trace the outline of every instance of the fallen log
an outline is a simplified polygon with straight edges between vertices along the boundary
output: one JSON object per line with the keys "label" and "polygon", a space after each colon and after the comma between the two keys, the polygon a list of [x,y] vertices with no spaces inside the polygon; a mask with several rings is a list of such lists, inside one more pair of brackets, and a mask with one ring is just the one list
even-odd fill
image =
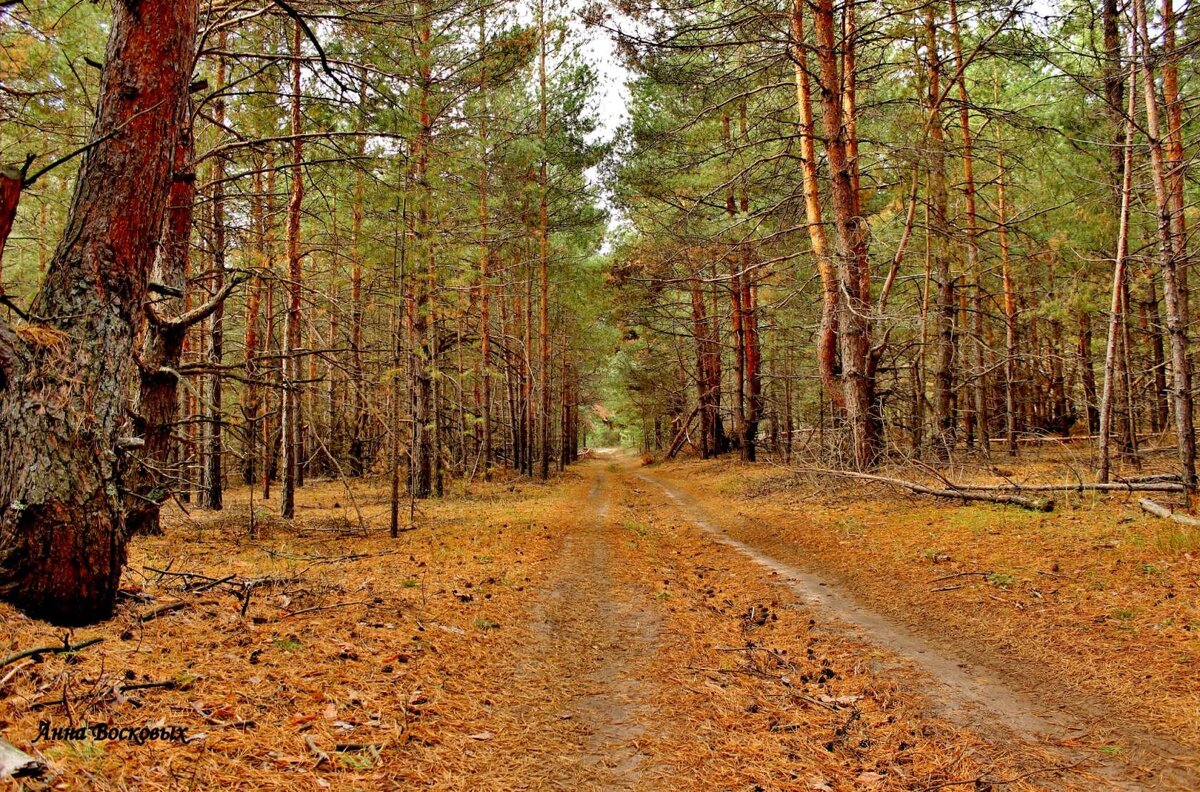
{"label": "fallen log", "polygon": [[1175,513],[1168,508],[1154,501],[1143,498],[1138,500],[1140,507],[1145,511],[1160,518],[1172,520],[1178,523],[1194,527],[1200,527],[1200,520],[1186,515]]}
{"label": "fallen log", "polygon": [[1186,489],[1179,482],[1154,481],[1140,482],[1132,481],[1124,482],[1086,482],[1051,484],[1011,484],[989,485],[954,483],[952,488],[980,492],[1073,492],[1096,491],[1145,492],[1182,492]]}
{"label": "fallen log", "polygon": [[968,501],[986,502],[1017,506],[1034,511],[1047,512],[1053,511],[1055,503],[1052,499],[1029,498],[1009,492],[992,492],[953,488],[936,488],[900,479],[850,471],[819,468],[804,468],[799,472],[810,472],[836,475],[848,478],[876,482],[906,489],[917,494]]}
{"label": "fallen log", "polygon": [[43,762],[20,750],[0,737],[0,779],[36,777],[42,775],[46,770],[46,766]]}

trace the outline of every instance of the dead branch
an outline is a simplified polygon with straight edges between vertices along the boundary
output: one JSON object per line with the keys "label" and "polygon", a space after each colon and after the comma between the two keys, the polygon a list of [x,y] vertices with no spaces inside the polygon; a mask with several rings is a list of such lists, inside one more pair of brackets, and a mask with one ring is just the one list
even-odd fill
{"label": "dead branch", "polygon": [[870,474],[842,470],[819,468],[804,468],[799,471],[835,475],[859,480],[872,481],[906,489],[914,493],[937,497],[1013,505],[1036,511],[1047,512],[1053,511],[1055,501],[1048,499],[1035,499],[1005,492],[984,492],[958,488],[939,489],[900,479]]}
{"label": "dead branch", "polygon": [[1178,514],[1156,502],[1148,499],[1143,498],[1138,501],[1141,508],[1145,511],[1160,518],[1172,520],[1178,523],[1194,527],[1200,527],[1200,520],[1182,514]]}
{"label": "dead branch", "polygon": [[188,607],[190,603],[186,602],[175,602],[158,606],[139,616],[138,619],[141,623],[145,623],[172,612]]}
{"label": "dead branch", "polygon": [[692,410],[681,424],[679,429],[676,435],[673,439],[667,452],[666,459],[674,459],[684,444],[688,436],[688,428],[702,406],[698,404]]}
{"label": "dead branch", "polygon": [[930,580],[929,583],[935,583],[963,577],[974,576],[987,577],[993,573],[990,571],[967,571],[941,576]]}
{"label": "dead branch", "polygon": [[363,600],[359,601],[347,602],[323,606],[316,606],[286,613],[281,617],[281,620],[304,614],[360,605],[370,605],[374,601],[368,600]]}
{"label": "dead branch", "polygon": [[56,654],[76,652],[101,642],[105,639],[98,637],[86,640],[74,645],[69,644],[65,639],[63,645],[34,648],[17,652],[0,661],[0,668],[25,658],[34,657],[45,654]]}
{"label": "dead branch", "polygon": [[986,485],[955,483],[951,485],[956,489],[978,492],[1074,492],[1097,491],[1144,492],[1184,492],[1183,484],[1175,482],[1153,481],[1141,482],[1130,480],[1123,482],[1086,482],[1051,484],[1018,484]]}
{"label": "dead branch", "polygon": [[251,276],[245,273],[237,273],[207,302],[176,317],[170,318],[160,316],[149,303],[145,307],[145,314],[150,321],[164,331],[184,331],[210,316],[217,308],[221,306],[235,288],[249,280]]}

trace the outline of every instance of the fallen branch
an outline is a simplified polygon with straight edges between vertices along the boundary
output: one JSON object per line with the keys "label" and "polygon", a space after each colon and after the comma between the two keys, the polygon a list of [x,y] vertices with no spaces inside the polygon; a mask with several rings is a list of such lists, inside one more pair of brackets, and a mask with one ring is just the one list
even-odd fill
{"label": "fallen branch", "polygon": [[320,748],[315,742],[312,735],[305,735],[304,741],[309,750],[317,760],[317,767],[331,762],[329,754]]}
{"label": "fallen branch", "polygon": [[880,483],[903,488],[915,493],[937,497],[1013,505],[1036,511],[1045,512],[1053,511],[1054,501],[1050,499],[1035,499],[1004,492],[983,492],[964,489],[957,487],[940,489],[900,479],[842,470],[819,468],[801,468],[799,472],[808,472],[837,475],[843,477]]}
{"label": "fallen branch", "polygon": [[190,603],[186,602],[176,602],[158,606],[145,613],[140,615],[138,618],[141,623],[145,623],[164,615],[188,607]]}
{"label": "fallen branch", "polygon": [[28,657],[34,657],[45,654],[56,654],[76,652],[104,641],[101,637],[86,640],[74,645],[69,644],[65,639],[63,645],[55,646],[41,647],[20,651],[0,660],[0,668]]}
{"label": "fallen branch", "polygon": [[672,441],[669,447],[666,455],[666,459],[671,460],[679,453],[688,437],[688,430],[691,423],[703,405],[698,404],[688,415],[681,424],[679,429]]}
{"label": "fallen branch", "polygon": [[1074,492],[1097,491],[1146,492],[1184,492],[1184,486],[1176,482],[1154,481],[1141,482],[1130,480],[1123,482],[1085,482],[1054,484],[1017,484],[987,485],[956,483],[951,486],[957,489],[978,492]]}
{"label": "fallen branch", "polygon": [[42,775],[47,769],[45,764],[15,747],[3,739],[0,739],[0,779],[35,777]]}
{"label": "fallen branch", "polygon": [[1148,499],[1139,499],[1139,505],[1145,511],[1160,518],[1172,520],[1178,523],[1194,527],[1200,527],[1200,520],[1184,515],[1175,513],[1166,507]]}

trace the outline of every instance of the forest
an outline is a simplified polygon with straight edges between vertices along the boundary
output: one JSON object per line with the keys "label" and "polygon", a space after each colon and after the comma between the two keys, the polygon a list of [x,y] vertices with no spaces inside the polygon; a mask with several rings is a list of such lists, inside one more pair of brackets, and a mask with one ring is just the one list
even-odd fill
{"label": "forest", "polygon": [[1200,533],[1189,278],[1200,212],[1199,17],[1183,0],[576,0],[0,0],[0,787],[15,789],[264,789],[1063,790],[1200,788]]}

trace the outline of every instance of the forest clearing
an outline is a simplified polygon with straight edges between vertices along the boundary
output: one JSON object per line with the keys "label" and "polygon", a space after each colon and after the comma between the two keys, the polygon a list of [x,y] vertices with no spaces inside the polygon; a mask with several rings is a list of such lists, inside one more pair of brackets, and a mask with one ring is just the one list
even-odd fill
{"label": "forest clearing", "polygon": [[0,3],[0,784],[13,789],[125,789],[1200,790],[1200,481],[1197,477],[1191,253],[1195,243],[1199,16],[1179,0],[679,0],[22,0]]}

